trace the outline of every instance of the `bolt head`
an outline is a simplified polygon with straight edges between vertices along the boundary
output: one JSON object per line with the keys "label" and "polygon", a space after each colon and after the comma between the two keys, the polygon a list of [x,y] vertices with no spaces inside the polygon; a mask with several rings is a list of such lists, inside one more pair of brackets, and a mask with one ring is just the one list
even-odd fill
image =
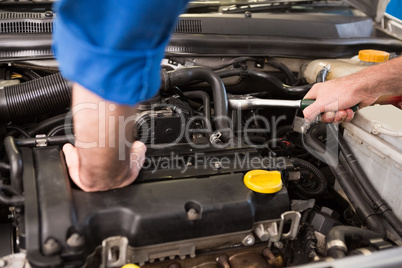
{"label": "bolt head", "polygon": [[66,242],[69,247],[74,248],[78,248],[84,245],[84,238],[77,233],[73,233],[67,240]]}
{"label": "bolt head", "polygon": [[222,168],[222,166],[221,162],[217,161],[214,163],[214,168],[218,170]]}
{"label": "bolt head", "polygon": [[59,243],[53,238],[48,238],[44,244],[43,245],[43,254],[47,256],[52,255],[60,251],[61,249],[61,247]]}
{"label": "bolt head", "polygon": [[45,17],[50,17],[48,18],[53,17],[53,12],[51,11],[46,11],[45,13]]}
{"label": "bolt head", "polygon": [[281,249],[285,246],[284,245],[282,242],[275,242],[274,245],[276,248]]}

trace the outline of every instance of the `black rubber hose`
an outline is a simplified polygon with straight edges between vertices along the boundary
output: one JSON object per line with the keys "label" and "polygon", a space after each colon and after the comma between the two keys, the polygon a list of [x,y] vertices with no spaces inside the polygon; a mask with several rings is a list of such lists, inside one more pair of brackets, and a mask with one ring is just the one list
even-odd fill
{"label": "black rubber hose", "polygon": [[[47,145],[62,145],[66,143],[70,143],[74,144],[75,143],[75,139],[74,135],[66,135],[62,136],[56,136],[48,137],[44,138]],[[16,145],[22,147],[35,147],[40,139],[42,138],[32,138],[28,139],[16,139],[15,142]]]}
{"label": "black rubber hose", "polygon": [[[63,113],[63,114],[58,115],[47,119],[43,121],[38,124],[32,129],[27,132],[30,136],[33,136],[37,134],[45,134],[40,132],[42,132],[45,131],[50,128],[63,123],[65,122],[67,115],[67,113]],[[72,122],[72,121],[73,120],[69,121]]]}
{"label": "black rubber hose", "polygon": [[[15,130],[27,138],[31,138],[30,137],[29,133],[28,133],[23,129],[19,127],[11,125],[6,125],[5,127],[6,129],[10,129]],[[7,135],[7,136],[11,136],[10,133],[10,131]]]}
{"label": "black rubber hose", "polygon": [[71,96],[71,84],[62,77],[60,73],[56,73],[51,75],[16,85],[8,86],[0,90],[0,122],[18,121],[23,119],[32,118],[41,115],[53,112],[59,112],[70,106]]}
{"label": "black rubber hose", "polygon": [[50,130],[46,136],[50,137],[53,136],[57,135],[58,133],[67,130],[65,129],[70,129],[72,133],[73,125],[71,124],[64,124],[62,125],[56,126],[56,127]]}
{"label": "black rubber hose", "polygon": [[321,69],[318,73],[316,77],[316,82],[318,83],[325,82],[326,80],[326,78],[329,72],[329,69],[325,67]]}
{"label": "black rubber hose", "polygon": [[24,196],[21,195],[17,195],[9,197],[5,195],[1,192],[0,193],[0,204],[16,206],[23,206],[24,204]]}
{"label": "black rubber hose", "polygon": [[314,188],[315,189],[305,187],[299,183],[296,184],[296,188],[304,195],[311,197],[319,196],[325,193],[327,189],[328,185],[328,183],[321,171],[319,169],[309,162],[302,159],[294,158],[293,157],[292,161],[294,165],[306,169],[312,173],[313,174],[313,178],[318,186]]}
{"label": "black rubber hose", "polygon": [[280,89],[283,91],[285,91],[286,85],[277,77],[271,74],[270,74],[263,72],[251,70],[248,70],[247,73],[250,76],[256,78],[261,78],[266,80],[273,84],[276,88]]}
{"label": "black rubber hose", "polygon": [[14,189],[16,193],[21,194],[22,192],[22,170],[23,166],[22,159],[21,155],[18,150],[13,136],[9,136],[5,138],[4,143],[5,148],[10,165],[10,175],[11,185],[13,189]]}
{"label": "black rubber hose", "polygon": [[288,79],[289,83],[293,86],[297,83],[297,79],[296,77],[290,69],[284,64],[278,61],[271,58],[267,60],[267,63],[271,66],[279,70],[285,74]]}
{"label": "black rubber hose", "polygon": [[239,69],[229,69],[231,70],[227,70],[216,72],[221,78],[225,78],[235,76],[240,76],[247,75],[247,70]]}
{"label": "black rubber hose", "polygon": [[273,75],[264,72],[244,70],[242,69],[231,69],[233,70],[228,70],[217,72],[221,78],[225,78],[234,76],[238,76],[242,77],[249,76],[257,78],[261,78],[271,83],[279,90],[286,94],[291,95],[304,96],[311,88],[314,84],[310,84],[301,86],[289,86],[284,84],[280,79]]}
{"label": "black rubber hose", "polygon": [[[290,69],[284,64],[272,58],[268,59],[267,60],[267,64],[279,70],[284,73],[287,78],[292,86],[296,84],[297,83],[297,79],[296,77]],[[219,65],[211,66],[203,66],[211,69],[216,71],[235,64],[247,61],[255,61],[258,59],[251,57],[239,57],[231,60],[225,63]],[[171,58],[174,60],[184,65],[185,63],[184,61],[180,61],[180,59],[176,58]]]}
{"label": "black rubber hose", "polygon": [[168,72],[162,72],[163,81],[162,86],[166,90],[175,86],[185,85],[193,81],[205,81],[210,85],[212,89],[214,108],[215,116],[216,118],[215,123],[218,130],[222,135],[221,137],[224,142],[231,140],[231,136],[230,125],[228,119],[228,102],[225,87],[220,77],[214,72],[210,69],[203,67],[191,67],[189,68],[183,68]]}
{"label": "black rubber hose", "polygon": [[314,84],[306,84],[308,85],[299,86],[285,87],[285,89],[284,89],[287,94],[292,95],[303,96],[311,89]]}
{"label": "black rubber hose", "polygon": [[344,137],[336,135],[338,132],[335,125],[330,125],[329,127],[332,134],[338,141],[341,151],[345,157],[347,165],[350,167],[360,185],[364,190],[367,195],[371,200],[375,207],[374,207],[378,212],[382,214],[398,234],[398,235],[402,237],[402,223],[397,217],[392,210],[387,202],[382,198],[378,192],[374,187],[369,179],[365,173],[362,169],[359,163],[352,152],[349,146],[343,138]]}
{"label": "black rubber hose", "polygon": [[[256,59],[257,58],[249,57],[236,57],[238,58],[234,58],[226,62],[219,65],[211,65],[211,66],[196,64],[199,66],[208,68],[212,70],[219,70],[232,65],[247,61],[255,61]],[[183,65],[185,65],[186,61],[179,58],[170,58],[170,59],[179,63]]]}
{"label": "black rubber hose", "polygon": [[334,226],[329,232],[326,237],[326,244],[327,256],[335,259],[345,257],[348,251],[346,241],[351,242],[359,242],[363,243],[367,242],[371,239],[375,239],[382,238],[379,233],[374,232],[369,230],[356,227],[348,226]]}
{"label": "black rubber hose", "polygon": [[[378,233],[381,237],[385,237],[385,229],[380,220],[366,200],[361,194],[357,185],[352,181],[343,165],[338,162],[338,155],[335,155],[334,152],[326,151],[324,145],[317,137],[321,135],[325,135],[325,124],[320,123],[310,127],[305,136],[305,140],[306,144],[316,151],[322,154],[326,162],[328,163],[338,182],[355,209],[358,216],[369,229]],[[333,163],[338,163],[337,166]]]}

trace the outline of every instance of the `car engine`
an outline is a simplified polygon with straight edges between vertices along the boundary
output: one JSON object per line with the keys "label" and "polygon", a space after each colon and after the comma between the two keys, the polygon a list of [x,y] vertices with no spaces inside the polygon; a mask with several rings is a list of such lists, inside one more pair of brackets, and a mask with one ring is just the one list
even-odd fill
{"label": "car engine", "polygon": [[[0,42],[0,194],[1,254],[0,267],[128,267],[167,268],[201,267],[205,268],[298,267],[339,267],[332,261],[400,250],[402,230],[402,224],[389,205],[370,183],[344,137],[342,126],[304,121],[300,101],[313,85],[331,78],[338,69],[348,70],[343,64],[363,49],[376,49],[386,51],[394,58],[402,53],[402,42],[373,27],[372,20],[365,16],[348,17],[347,23],[360,29],[358,33],[341,26],[345,22],[342,16],[332,16],[327,20],[318,16],[289,18],[282,14],[252,13],[238,14],[235,8],[226,10],[225,16],[199,14],[199,5],[193,13],[181,15],[162,64],[160,91],[155,97],[138,105],[133,119],[132,136],[147,145],[146,159],[136,182],[126,187],[109,191],[88,193],[79,189],[70,179],[62,150],[64,143],[75,143],[71,106],[71,82],[63,78],[50,51],[53,12],[44,4],[39,11],[18,11],[11,5],[0,13],[1,34],[11,42]],[[330,31],[300,32],[295,27],[302,22],[319,30],[324,19]],[[325,58],[335,62],[330,64],[316,64],[316,60]],[[280,22],[284,29],[280,33],[274,24]],[[130,158],[132,164],[138,164],[135,155]],[[228,27],[211,27],[221,22]],[[399,267],[391,261],[388,267]],[[342,10],[351,8],[341,4]]]}

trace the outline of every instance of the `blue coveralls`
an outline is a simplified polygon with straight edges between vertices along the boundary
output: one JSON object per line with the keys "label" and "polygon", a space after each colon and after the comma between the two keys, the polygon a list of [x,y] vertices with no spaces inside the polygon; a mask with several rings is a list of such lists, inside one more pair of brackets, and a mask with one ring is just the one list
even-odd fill
{"label": "blue coveralls", "polygon": [[184,0],[61,0],[55,4],[54,8],[56,13],[53,49],[63,76],[68,79],[78,83],[105,99],[121,104],[132,105],[151,97],[155,95],[160,85],[160,64],[163,57],[165,48],[178,16],[183,12],[188,1]]}

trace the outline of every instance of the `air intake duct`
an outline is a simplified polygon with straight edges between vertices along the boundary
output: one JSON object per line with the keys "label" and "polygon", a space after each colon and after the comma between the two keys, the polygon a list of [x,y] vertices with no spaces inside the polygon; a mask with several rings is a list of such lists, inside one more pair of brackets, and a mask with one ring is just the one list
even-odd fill
{"label": "air intake duct", "polygon": [[0,122],[3,123],[19,121],[45,114],[55,112],[60,112],[70,106],[71,98],[71,86],[72,84],[63,78],[60,73],[58,73],[16,85],[8,86],[0,89]]}

